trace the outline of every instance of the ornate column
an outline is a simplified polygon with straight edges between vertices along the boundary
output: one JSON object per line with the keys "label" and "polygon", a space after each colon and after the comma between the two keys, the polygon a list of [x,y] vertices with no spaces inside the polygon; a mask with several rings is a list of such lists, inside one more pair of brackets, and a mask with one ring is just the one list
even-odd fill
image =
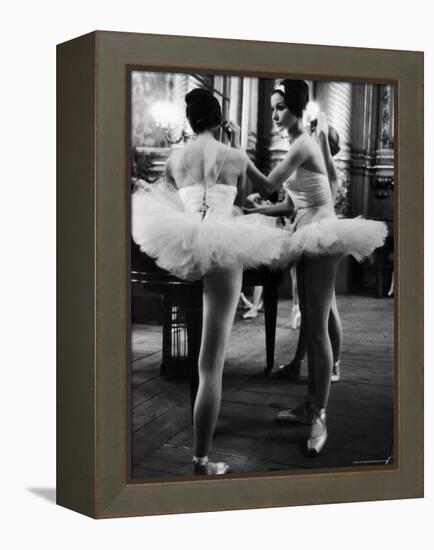
{"label": "ornate column", "polygon": [[259,81],[257,78],[243,77],[243,83],[241,120],[242,136],[242,146],[253,161],[256,161],[256,157],[258,138],[258,99]]}
{"label": "ornate column", "polygon": [[189,86],[189,75],[178,73],[173,75],[171,82],[169,84],[169,99],[177,108],[182,114],[183,122],[177,130],[177,135],[172,136],[175,140],[180,137],[182,133],[189,132],[190,129],[185,114],[185,97],[188,92]]}
{"label": "ornate column", "polygon": [[381,85],[379,88],[379,118],[377,143],[375,154],[374,164],[372,168],[372,175],[371,190],[369,208],[370,216],[372,217],[391,222],[393,220],[394,156],[394,88],[390,85]]}
{"label": "ornate column", "polygon": [[371,287],[378,297],[383,296],[390,284],[390,278],[393,271],[393,218],[394,214],[393,193],[394,169],[394,101],[393,88],[389,85],[367,84],[355,84],[353,105],[355,113],[353,131],[352,169],[353,187],[353,215],[362,214],[368,218],[378,219],[386,222],[389,229],[389,237],[386,241],[385,246],[375,251],[373,265],[363,264],[357,268],[359,282],[364,288]]}
{"label": "ornate column", "polygon": [[228,119],[236,121],[239,125],[241,122],[242,114],[243,86],[243,77],[227,77],[231,79],[230,80],[230,97],[229,112]]}
{"label": "ornate column", "polygon": [[353,215],[361,214],[365,216],[386,220],[393,220],[394,145],[394,102],[393,89],[391,85],[354,84],[352,143],[352,163],[351,167],[353,187],[352,202]]}
{"label": "ornate column", "polygon": [[372,173],[372,168],[375,158],[375,150],[377,141],[378,123],[378,86],[371,84],[353,84],[353,116],[351,132],[352,139],[351,158],[351,214],[369,216],[369,202],[370,188]]}

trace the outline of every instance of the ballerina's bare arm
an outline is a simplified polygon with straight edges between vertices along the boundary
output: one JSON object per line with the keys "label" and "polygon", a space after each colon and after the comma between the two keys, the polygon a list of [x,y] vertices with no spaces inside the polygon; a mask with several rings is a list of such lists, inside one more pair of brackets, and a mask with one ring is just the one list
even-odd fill
{"label": "ballerina's bare arm", "polygon": [[246,176],[247,166],[247,161],[244,155],[239,151],[240,157],[241,169],[237,181],[237,194],[235,202],[236,206],[242,207],[243,203],[244,203],[247,192],[247,180]]}
{"label": "ballerina's bare arm", "polygon": [[284,199],[279,203],[274,205],[264,206],[260,206],[252,208],[243,208],[244,212],[247,214],[257,213],[262,214],[269,216],[275,217],[284,216],[291,216],[294,210],[294,206],[288,194],[286,194]]}
{"label": "ballerina's bare arm", "polygon": [[259,171],[250,159],[248,160],[247,171],[247,175],[252,183],[254,190],[260,193],[265,198],[280,188],[285,181],[289,178],[296,169],[308,159],[311,154],[310,148],[306,146],[302,139],[295,142],[291,147],[289,151],[284,158],[270,173],[267,177]]}
{"label": "ballerina's bare arm", "polygon": [[[262,197],[267,197],[279,188],[289,178],[296,168],[306,161],[311,154],[309,147],[307,147],[303,140],[297,140],[291,147],[284,159],[277,165],[267,177],[259,171],[251,160],[246,156],[248,160],[247,165],[247,176],[252,185],[254,191],[258,192]],[[225,130],[228,134],[230,138],[231,144],[236,149],[241,150],[240,135],[240,128],[234,121],[225,122]]]}
{"label": "ballerina's bare arm", "polygon": [[169,157],[165,165],[164,171],[164,175],[165,181],[175,187],[176,187],[176,182],[173,175],[172,169],[172,165],[173,159]]}

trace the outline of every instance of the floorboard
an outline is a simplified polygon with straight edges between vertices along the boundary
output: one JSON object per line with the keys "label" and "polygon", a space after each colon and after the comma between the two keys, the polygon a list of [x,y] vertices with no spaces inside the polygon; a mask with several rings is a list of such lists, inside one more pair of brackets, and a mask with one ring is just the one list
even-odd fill
{"label": "floorboard", "polygon": [[[237,313],[229,345],[225,367],[221,412],[215,434],[211,456],[213,460],[223,460],[229,463],[234,474],[337,468],[392,463],[394,412],[393,300],[357,296],[337,296],[344,330],[341,358],[342,380],[332,385],[327,416],[329,439],[322,454],[314,459],[305,456],[303,449],[307,427],[284,425],[275,421],[276,410],[298,405],[306,393],[306,366],[302,371],[303,379],[297,383],[280,379],[272,373],[267,378],[263,374],[265,363],[265,342],[263,313],[253,320],[243,321],[241,309]],[[132,478],[137,480],[160,478],[174,479],[192,474],[193,437],[188,380],[160,376],[162,326],[154,325],[133,325],[131,375],[132,397],[131,430],[132,434]],[[290,300],[281,300],[279,304],[276,333],[275,366],[288,361],[295,349],[299,331],[290,330]]]}

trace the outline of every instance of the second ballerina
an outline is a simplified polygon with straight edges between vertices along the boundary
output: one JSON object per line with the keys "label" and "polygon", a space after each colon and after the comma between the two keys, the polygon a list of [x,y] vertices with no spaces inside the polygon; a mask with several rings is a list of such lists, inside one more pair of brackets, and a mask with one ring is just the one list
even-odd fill
{"label": "second ballerina", "polygon": [[[319,119],[317,128],[318,142],[306,130],[303,123],[303,113],[309,100],[309,90],[306,81],[285,79],[273,92],[270,99],[273,120],[278,128],[288,131],[291,143],[288,153],[266,178],[249,159],[247,174],[255,190],[265,197],[283,187],[287,195],[286,208],[293,209],[293,223],[290,230],[289,248],[286,255],[287,262],[296,264],[297,280],[304,334],[306,339],[308,362],[308,394],[300,407],[279,412],[278,419],[290,423],[305,424],[310,427],[306,447],[307,453],[312,456],[319,454],[327,441],[326,412],[329,397],[333,363],[333,355],[329,332],[330,311],[333,303],[337,266],[342,257],[350,254],[360,261],[384,244],[387,232],[385,223],[360,218],[348,219],[338,219],[335,213],[329,181],[330,170],[335,169],[328,141],[328,126],[324,115]],[[234,146],[240,147],[239,128],[231,122],[229,128]]]}

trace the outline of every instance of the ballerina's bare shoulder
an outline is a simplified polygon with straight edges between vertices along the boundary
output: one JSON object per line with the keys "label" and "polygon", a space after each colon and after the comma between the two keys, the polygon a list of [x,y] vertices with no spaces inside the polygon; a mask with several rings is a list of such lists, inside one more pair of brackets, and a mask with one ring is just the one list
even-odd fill
{"label": "ballerina's bare shoulder", "polygon": [[210,186],[216,184],[226,185],[237,187],[240,178],[246,174],[247,158],[244,152],[229,147],[213,140],[203,142],[196,140],[184,148],[173,153],[166,164],[166,177],[174,183],[178,189],[193,185],[206,185]]}
{"label": "ballerina's bare shoulder", "polygon": [[326,169],[323,156],[317,141],[311,136],[305,133],[297,139],[291,147],[294,151],[297,147],[300,151],[300,157],[304,159],[299,167],[315,174],[326,175]]}

